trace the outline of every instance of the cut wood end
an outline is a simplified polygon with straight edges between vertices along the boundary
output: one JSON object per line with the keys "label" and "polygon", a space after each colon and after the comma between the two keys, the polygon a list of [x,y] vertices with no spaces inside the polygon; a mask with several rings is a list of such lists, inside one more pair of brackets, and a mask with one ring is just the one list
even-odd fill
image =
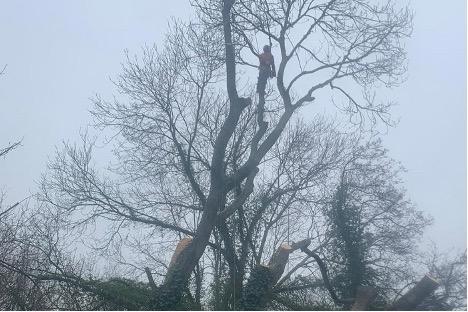
{"label": "cut wood end", "polygon": [[433,277],[428,274],[427,274],[423,277],[423,281],[425,278],[429,284],[430,283],[434,285],[435,286],[439,286],[440,284],[440,282]]}
{"label": "cut wood end", "polygon": [[311,242],[311,238],[306,238],[308,239],[305,239],[295,243],[291,243],[293,244],[291,246],[293,250],[301,249],[305,248],[309,246]]}
{"label": "cut wood end", "polygon": [[192,241],[194,239],[190,237],[184,237],[186,238],[182,238],[179,242],[178,244],[185,244]]}
{"label": "cut wood end", "polygon": [[171,266],[176,262],[177,258],[184,249],[191,243],[193,239],[190,237],[186,237],[182,239],[181,239],[177,245],[170,262],[169,267],[173,267]]}
{"label": "cut wood end", "polygon": [[292,246],[287,243],[282,243],[279,248],[280,249],[285,251],[292,252],[293,250]]}
{"label": "cut wood end", "polygon": [[419,303],[420,303],[436,289],[440,286],[439,282],[429,275],[427,274],[417,283],[394,303],[392,307],[393,310],[411,310],[417,307]]}

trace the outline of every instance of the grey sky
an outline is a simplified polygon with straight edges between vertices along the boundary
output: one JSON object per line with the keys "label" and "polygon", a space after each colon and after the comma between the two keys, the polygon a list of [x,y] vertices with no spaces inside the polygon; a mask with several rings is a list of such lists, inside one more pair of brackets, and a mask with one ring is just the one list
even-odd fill
{"label": "grey sky", "polygon": [[[38,1],[0,0],[0,66],[8,64],[6,74],[0,78],[0,146],[24,136],[23,146],[0,162],[0,186],[4,186],[10,201],[16,201],[35,191],[37,181],[44,170],[47,158],[53,156],[55,148],[64,140],[74,141],[78,138],[79,130],[91,121],[88,111],[91,105],[89,98],[97,93],[109,96],[113,89],[108,78],[117,76],[124,57],[123,50],[127,49],[132,53],[137,53],[142,45],[162,42],[170,16],[185,18],[192,14],[188,1],[102,1]],[[434,0],[412,0],[411,6],[415,13],[413,37],[408,41],[409,69],[407,82],[392,93],[399,103],[392,113],[402,121],[383,138],[393,157],[400,161],[409,171],[404,175],[410,196],[419,208],[432,215],[436,221],[426,236],[445,248],[463,249],[466,245],[466,4],[464,0],[453,0],[448,3]]]}

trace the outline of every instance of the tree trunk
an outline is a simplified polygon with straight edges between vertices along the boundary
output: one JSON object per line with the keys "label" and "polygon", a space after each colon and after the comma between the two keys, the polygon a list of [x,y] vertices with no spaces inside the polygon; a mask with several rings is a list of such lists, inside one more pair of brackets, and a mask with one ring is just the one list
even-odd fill
{"label": "tree trunk", "polygon": [[307,247],[310,243],[310,239],[307,239],[291,245],[284,243],[278,248],[270,259],[268,265],[257,265],[252,271],[248,281],[242,293],[242,297],[240,303],[240,308],[244,310],[264,310],[266,306],[271,299],[271,291],[282,275],[289,259],[289,254],[298,249]]}
{"label": "tree trunk", "polygon": [[210,184],[210,189],[204,205],[203,213],[195,234],[191,243],[186,246],[176,258],[173,264],[168,271],[164,283],[161,287],[161,295],[158,300],[158,304],[163,304],[163,309],[174,309],[179,303],[192,272],[203,254],[208,243],[213,229],[217,222],[217,215],[220,209],[225,206],[227,192],[225,188],[226,180],[224,165],[224,159],[227,145],[238,124],[241,113],[252,101],[248,98],[242,98],[238,96],[236,84],[235,52],[232,39],[231,28],[231,9],[233,4],[233,0],[224,0],[222,11],[226,61],[226,78],[227,90],[230,102],[229,113],[216,137],[211,161]]}
{"label": "tree trunk", "polygon": [[264,265],[259,265],[252,269],[249,279],[243,291],[243,295],[240,302],[240,309],[245,310],[264,310],[266,306],[270,299],[270,293],[272,286],[274,283],[274,275],[269,267]]}
{"label": "tree trunk", "polygon": [[180,309],[181,298],[186,288],[189,275],[187,276],[185,272],[178,267],[181,256],[192,244],[193,239],[187,237],[180,240],[172,256],[164,282],[155,292],[154,302],[152,304],[152,308],[156,310],[173,310]]}
{"label": "tree trunk", "polygon": [[355,300],[351,309],[353,311],[362,311],[366,310],[376,294],[376,290],[372,287],[369,287],[361,286],[357,288],[356,296]]}
{"label": "tree trunk", "polygon": [[404,295],[401,297],[392,305],[391,310],[413,310],[428,296],[439,286],[439,283],[434,279],[428,275],[425,275],[417,284]]}
{"label": "tree trunk", "polygon": [[174,264],[175,264],[178,257],[185,248],[192,242],[192,238],[188,237],[186,237],[179,241],[179,242],[174,252],[169,265],[169,269],[168,269],[169,271]]}

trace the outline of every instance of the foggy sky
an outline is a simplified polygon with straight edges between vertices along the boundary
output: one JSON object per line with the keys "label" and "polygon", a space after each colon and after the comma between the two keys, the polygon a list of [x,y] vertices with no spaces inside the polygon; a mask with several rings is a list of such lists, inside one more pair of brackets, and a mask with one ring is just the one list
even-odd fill
{"label": "foggy sky", "polygon": [[[16,202],[37,190],[37,182],[44,171],[48,159],[63,140],[72,142],[78,139],[80,130],[91,122],[89,98],[98,93],[108,98],[114,90],[109,78],[118,76],[124,57],[124,49],[128,49],[131,54],[138,53],[144,44],[162,43],[170,16],[186,19],[192,12],[188,1],[102,1],[34,1],[0,0],[0,68],[7,64],[6,74],[0,77],[0,148],[12,141],[23,138],[23,146],[0,161],[0,185],[8,193],[7,202]],[[399,105],[392,110],[394,116],[400,119],[400,123],[383,137],[385,146],[390,150],[390,155],[401,162],[408,170],[404,177],[409,196],[420,209],[434,217],[434,225],[426,232],[425,241],[433,240],[446,251],[451,248],[464,249],[466,245],[466,18],[465,0],[438,1],[434,0],[414,0],[409,3],[415,14],[413,35],[407,42],[409,64],[408,79],[402,86],[391,90]]]}

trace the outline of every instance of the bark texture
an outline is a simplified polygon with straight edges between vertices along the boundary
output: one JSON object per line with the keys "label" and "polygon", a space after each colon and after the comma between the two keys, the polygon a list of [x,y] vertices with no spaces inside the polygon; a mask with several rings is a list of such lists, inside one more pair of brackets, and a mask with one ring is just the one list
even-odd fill
{"label": "bark texture", "polygon": [[375,296],[376,294],[376,290],[372,287],[371,287],[362,286],[357,288],[357,291],[355,300],[351,309],[353,311],[363,311],[367,310],[369,305]]}
{"label": "bark texture", "polygon": [[289,254],[298,249],[305,248],[311,243],[310,238],[290,245],[286,243],[281,244],[271,257],[268,265],[259,265],[254,268],[251,273],[242,295],[240,303],[240,308],[244,310],[264,310],[266,306],[271,299],[271,293],[273,288],[284,272],[284,270],[289,259]]}

